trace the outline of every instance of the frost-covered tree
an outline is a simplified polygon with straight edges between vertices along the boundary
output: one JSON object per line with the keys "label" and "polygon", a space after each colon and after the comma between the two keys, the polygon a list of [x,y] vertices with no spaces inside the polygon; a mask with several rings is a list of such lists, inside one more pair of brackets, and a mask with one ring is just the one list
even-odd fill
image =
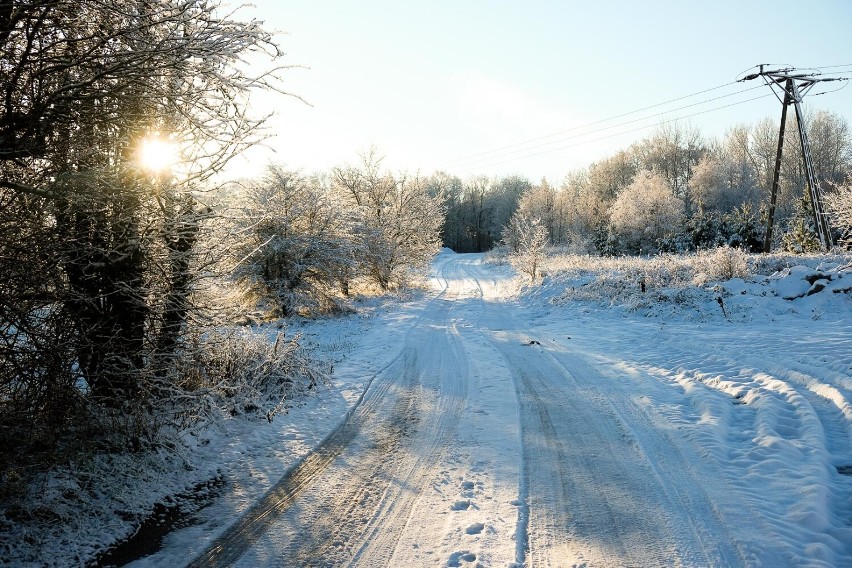
{"label": "frost-covered tree", "polygon": [[809,117],[807,127],[812,157],[817,175],[821,180],[831,183],[843,183],[852,172],[852,131],[848,122],[842,116],[826,111],[818,111]]}
{"label": "frost-covered tree", "polygon": [[705,144],[698,129],[683,126],[678,123],[668,123],[661,126],[650,136],[641,141],[632,148],[638,168],[657,172],[666,182],[672,194],[682,200],[688,212],[692,206],[690,181],[695,167],[705,152]]}
{"label": "frost-covered tree", "polygon": [[521,198],[532,186],[529,180],[517,175],[511,175],[494,181],[487,197],[492,204],[490,208],[491,216],[488,233],[493,242],[498,240],[502,234],[503,229],[507,226],[511,218],[517,209]]}
{"label": "frost-covered tree", "polygon": [[694,210],[698,208],[724,214],[745,203],[755,207],[759,204],[763,196],[759,183],[758,173],[749,157],[748,142],[748,128],[738,127],[728,131],[721,143],[712,145],[694,168],[691,185]]}
{"label": "frost-covered tree", "polygon": [[340,276],[348,271],[356,256],[350,227],[344,214],[333,201],[333,197],[314,180],[278,166],[270,166],[265,176],[249,183],[237,197],[230,213],[233,218],[229,251],[233,276],[252,301],[271,304],[274,312],[286,317],[301,309],[322,311],[333,307]]}
{"label": "frost-covered tree", "polygon": [[382,159],[374,148],[362,157],[361,167],[344,167],[335,169],[333,175],[340,196],[347,201],[356,221],[354,233],[360,247],[360,254],[368,276],[383,290],[404,283],[411,272],[425,269],[433,256],[440,250],[441,242],[440,232],[445,213],[442,196],[431,195],[427,181],[418,177],[396,176],[381,170]]}
{"label": "frost-covered tree", "polygon": [[[201,186],[235,154],[258,139],[264,119],[246,114],[249,91],[261,87],[278,88],[275,39],[256,22],[242,22],[222,14],[219,2],[204,0],[59,0],[44,2],[0,2],[0,225],[0,274],[8,275],[0,288],[0,316],[0,438],[26,440],[34,433],[66,428],[69,416],[91,402],[125,412],[169,406],[152,402],[183,391],[178,364],[188,355],[187,334],[197,282],[206,258],[197,245],[209,209],[201,203]],[[145,138],[171,143],[172,170],[144,170],[136,158]],[[257,58],[251,71],[242,63],[251,53]],[[38,237],[38,243],[24,246],[29,237]]]}
{"label": "frost-covered tree", "polygon": [[529,277],[530,283],[534,283],[539,274],[541,263],[544,258],[548,244],[548,230],[538,218],[526,216],[520,209],[513,216],[503,232],[503,243],[508,249],[508,257],[511,265],[519,272]]}
{"label": "frost-covered tree", "polygon": [[602,253],[601,248],[595,245],[595,241],[600,240],[601,246],[606,240],[606,227],[608,223],[607,209],[610,203],[591,189],[589,172],[580,170],[571,173],[563,180],[559,196],[561,221],[563,229],[563,241],[559,244],[568,244],[578,252],[583,253],[591,252],[595,249]]}
{"label": "frost-covered tree", "polygon": [[685,219],[683,201],[672,194],[665,178],[655,172],[643,171],[638,174],[634,180],[619,196],[609,210],[609,217],[612,234],[618,244],[619,249],[629,253],[658,251],[660,240],[673,233],[677,232]]}
{"label": "frost-covered tree", "polygon": [[446,210],[442,227],[442,242],[443,246],[459,251],[464,252],[464,247],[466,240],[462,201],[463,203],[463,182],[459,177],[450,175],[444,172],[436,172],[426,180],[428,191],[431,196],[443,196]]}
{"label": "frost-covered tree", "polygon": [[443,242],[445,246],[459,252],[482,252],[491,248],[499,239],[503,229],[516,209],[521,195],[532,186],[529,181],[519,176],[510,176],[499,179],[490,179],[485,176],[475,176],[465,181],[439,173],[432,176],[428,181],[429,187],[443,187],[447,211],[443,231]]}
{"label": "frost-covered tree", "polygon": [[841,235],[841,242],[849,244],[852,239],[852,185],[844,185],[832,188],[832,190],[826,194],[825,198],[827,209],[832,216],[833,224],[837,228]]}
{"label": "frost-covered tree", "polygon": [[521,217],[529,219],[537,219],[545,228],[547,233],[548,239],[552,244],[557,242],[556,231],[556,205],[557,191],[543,178],[540,184],[530,189],[524,193],[518,205],[518,213]]}

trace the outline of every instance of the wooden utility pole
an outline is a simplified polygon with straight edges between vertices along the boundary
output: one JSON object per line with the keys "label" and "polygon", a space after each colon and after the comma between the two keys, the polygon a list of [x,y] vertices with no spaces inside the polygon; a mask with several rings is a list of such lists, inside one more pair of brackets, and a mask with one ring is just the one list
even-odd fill
{"label": "wooden utility pole", "polygon": [[771,190],[770,203],[765,237],[763,245],[763,252],[766,253],[770,252],[777,198],[782,160],[783,147],[785,132],[787,109],[790,102],[790,97],[789,92],[785,92],[785,96],[782,107],[782,111],[774,172],[773,182]]}

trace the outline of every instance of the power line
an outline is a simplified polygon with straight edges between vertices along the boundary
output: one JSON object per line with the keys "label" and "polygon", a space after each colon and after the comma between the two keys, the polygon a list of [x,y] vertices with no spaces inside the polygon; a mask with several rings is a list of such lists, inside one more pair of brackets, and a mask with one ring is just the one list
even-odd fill
{"label": "power line", "polygon": [[666,120],[656,123],[635,128],[600,137],[550,149],[545,151],[532,153],[483,164],[470,165],[461,167],[460,171],[468,171],[474,168],[488,167],[508,162],[534,157],[545,154],[564,150],[603,140],[604,140],[639,131],[664,124],[673,123],[678,121],[743,104],[772,96],[772,93],[759,96],[706,110],[687,115]]}
{"label": "power line", "polygon": [[848,64],[833,65],[827,66],[817,66],[813,67],[813,68],[821,70],[823,69],[827,69],[845,67],[852,67],[852,63]]}
{"label": "power line", "polygon": [[522,145],[563,134],[569,132],[606,122],[662,106],[668,104],[710,92],[736,84],[737,81],[732,82],[706,89],[693,93],[624,113],[582,125],[553,133],[529,139],[475,154],[444,162],[438,166],[443,166],[465,161],[469,159],[489,154]]}
{"label": "power line", "polygon": [[[703,111],[616,133],[567,145],[563,145],[538,152],[531,151],[562,143],[571,140],[585,137],[665,115],[757,89],[763,86],[758,86],[722,95],[650,115],[579,133],[564,138],[564,134],[586,129],[601,124],[717,90],[742,82],[743,79],[720,85],[596,121],[481,152],[441,163],[436,167],[466,171],[480,167],[487,167],[580,146],[590,143],[615,137],[649,128],[656,125],[669,123],[746,103],[763,98],[768,95],[756,97],[717,107]],[[812,67],[823,75],[847,75],[851,70],[835,71],[822,73],[822,69],[836,69],[846,67],[852,67],[851,63],[835,65]],[[560,138],[530,146],[529,144],[556,137]],[[519,156],[514,155],[527,152]]]}
{"label": "power line", "polygon": [[754,87],[723,95],[658,113],[622,122],[555,140],[535,145],[493,154],[486,155],[486,153],[481,154],[482,157],[465,160],[457,160],[455,165],[450,167],[459,167],[466,168],[471,167],[481,162],[511,156],[520,152],[526,152],[571,140],[597,134],[609,130],[664,116],[674,112],[691,108],[754,90],[762,88],[762,84]]}

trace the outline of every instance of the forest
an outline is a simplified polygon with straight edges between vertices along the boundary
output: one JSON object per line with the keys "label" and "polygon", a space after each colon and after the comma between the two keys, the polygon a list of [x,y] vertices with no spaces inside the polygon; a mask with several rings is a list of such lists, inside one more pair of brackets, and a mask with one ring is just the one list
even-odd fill
{"label": "forest", "polygon": [[[443,228],[444,245],[458,252],[483,252],[500,243],[513,215],[542,224],[549,244],[580,254],[613,255],[692,251],[720,246],[744,247],[753,252],[763,251],[770,191],[772,187],[778,140],[779,122],[766,118],[754,124],[732,125],[721,140],[707,138],[695,128],[677,123],[664,124],[638,142],[585,168],[568,174],[556,188],[544,180],[537,184],[517,176],[494,180],[479,176],[465,181],[439,172],[430,179],[433,187],[447,197],[447,215]],[[787,118],[775,225],[782,229],[774,233],[771,248],[801,253],[819,249],[812,225],[799,137],[794,122]],[[852,134],[845,119],[828,111],[815,111],[807,123],[813,162],[827,197],[837,209],[852,166]],[[837,219],[834,241],[843,240],[845,222]]]}
{"label": "forest", "polygon": [[[357,297],[400,290],[416,282],[442,246],[460,252],[557,248],[583,255],[647,255],[690,252],[722,246],[762,251],[779,125],[771,119],[733,127],[717,141],[686,125],[662,125],[642,140],[565,177],[557,187],[516,176],[493,178],[386,171],[381,154],[394,148],[364,150],[360,162],[311,173],[273,163],[260,178],[223,182],[218,174],[233,157],[272,133],[264,130],[265,118],[246,111],[251,93],[261,88],[288,95],[283,78],[288,68],[274,36],[259,24],[220,16],[214,3],[202,1],[61,1],[0,4],[0,448],[0,498],[15,502],[32,479],[57,463],[86,459],[90,455],[174,449],[181,434],[230,416],[255,413],[272,420],[287,399],[324,381],[329,372],[283,330],[272,341],[255,329],[256,323],[347,312]],[[852,134],[844,118],[827,111],[813,111],[807,123],[815,165],[832,212],[837,246],[849,235]],[[795,127],[787,130],[774,247],[802,253],[817,250]],[[140,152],[153,143],[165,145],[173,163],[141,163]]]}

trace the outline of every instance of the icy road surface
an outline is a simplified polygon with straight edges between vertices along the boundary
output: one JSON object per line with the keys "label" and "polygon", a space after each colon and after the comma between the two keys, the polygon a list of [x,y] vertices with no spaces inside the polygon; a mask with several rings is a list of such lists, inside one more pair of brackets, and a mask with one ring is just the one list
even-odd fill
{"label": "icy road surface", "polygon": [[535,309],[504,297],[505,271],[482,263],[480,256],[443,254],[436,259],[429,298],[411,308],[404,334],[387,332],[387,343],[371,351],[378,369],[347,419],[314,451],[197,556],[191,566],[460,566],[852,566],[852,377],[852,345],[848,326],[814,323],[812,330],[773,325],[666,323],[592,311]]}

